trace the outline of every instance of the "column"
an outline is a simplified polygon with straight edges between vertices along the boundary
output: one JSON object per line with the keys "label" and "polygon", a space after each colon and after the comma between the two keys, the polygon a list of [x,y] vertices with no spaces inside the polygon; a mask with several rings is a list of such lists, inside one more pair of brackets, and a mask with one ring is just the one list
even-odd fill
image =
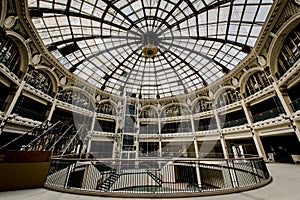
{"label": "column", "polygon": [[196,139],[197,138],[196,135],[195,127],[194,122],[193,114],[191,114],[190,119],[192,128],[193,136],[194,134],[193,140],[195,152],[195,157],[198,158],[199,158],[199,154],[198,145]]}
{"label": "column", "polygon": [[50,110],[47,118],[48,121],[51,121],[53,114],[57,104],[57,99],[55,98],[53,102]]}
{"label": "column", "polygon": [[242,107],[244,111],[247,121],[249,125],[250,131],[252,135],[255,145],[255,146],[260,157],[262,157],[266,162],[267,158],[267,157],[264,150],[261,140],[259,136],[259,132],[253,129],[253,123],[252,119],[251,114],[248,107],[246,105],[242,96],[241,101]]}
{"label": "column", "polygon": [[291,106],[290,107],[291,101],[287,93],[286,88],[279,88],[275,83],[273,84],[277,95],[280,100],[281,103],[283,107],[286,114],[287,114],[287,118],[290,122],[297,137],[300,142],[300,124],[295,121],[292,119],[293,111],[293,110]]}
{"label": "column", "polygon": [[134,144],[136,148],[136,153],[135,157],[136,159],[139,158],[139,139],[140,125],[140,121],[139,117],[140,105],[138,100],[136,103],[136,115],[135,128],[134,130],[135,134],[135,138],[134,143],[136,144]]}
{"label": "column", "polygon": [[9,115],[10,115],[14,108],[16,104],[19,97],[20,96],[25,84],[25,81],[22,81],[21,84],[20,84],[18,89],[13,98],[13,100],[12,100],[10,105],[7,111],[6,112],[7,117]]}
{"label": "column", "polygon": [[87,148],[86,155],[87,158],[89,154],[91,149],[92,136],[93,134],[95,124],[97,116],[96,107],[93,114],[93,116],[91,125],[91,129],[88,135],[87,136],[87,141],[88,139],[87,143],[87,147],[85,148]]}
{"label": "column", "polygon": [[162,155],[162,145],[161,138],[159,138],[159,156],[161,159]]}
{"label": "column", "polygon": [[118,153],[118,137],[119,123],[120,123],[119,120],[118,108],[117,107],[116,114],[116,125],[114,135],[113,137],[114,141],[113,147],[112,158],[117,158],[118,156],[119,155],[115,153]]}
{"label": "column", "polygon": [[221,131],[222,130],[221,126],[217,112],[216,108],[213,109],[213,110],[217,125],[218,129],[218,133],[220,134],[220,140],[224,156],[225,159],[228,159],[229,157],[229,156],[226,143],[225,139],[222,134]]}
{"label": "column", "polygon": [[2,130],[3,130],[6,123],[7,123],[8,119],[12,112],[18,100],[18,99],[20,96],[25,84],[25,81],[22,81],[17,90],[6,112],[5,116],[2,120],[0,126],[0,136],[2,132]]}
{"label": "column", "polygon": [[195,155],[197,159],[198,158],[201,157],[199,155],[199,151],[198,146],[197,139],[195,136],[193,139],[195,151]]}
{"label": "column", "polygon": [[288,95],[286,90],[288,89],[284,88],[280,88],[275,84],[277,83],[273,83],[274,88],[277,95],[280,101],[282,106],[283,106],[285,113],[289,116],[291,116],[293,112],[293,111],[290,105],[289,105],[291,102]]}

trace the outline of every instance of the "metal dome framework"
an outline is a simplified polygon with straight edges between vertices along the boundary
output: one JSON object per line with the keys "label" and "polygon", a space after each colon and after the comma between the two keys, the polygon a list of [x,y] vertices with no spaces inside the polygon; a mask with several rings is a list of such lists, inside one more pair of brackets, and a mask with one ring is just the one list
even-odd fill
{"label": "metal dome framework", "polygon": [[[220,78],[234,68],[244,59],[256,42],[273,2],[272,0],[187,0],[181,1],[165,0],[49,0],[28,0],[28,5],[34,25],[44,43],[65,68],[92,84],[108,92],[119,95],[134,96],[146,99],[162,98],[190,93],[207,85]],[[150,44],[157,52],[148,56],[142,50]]]}

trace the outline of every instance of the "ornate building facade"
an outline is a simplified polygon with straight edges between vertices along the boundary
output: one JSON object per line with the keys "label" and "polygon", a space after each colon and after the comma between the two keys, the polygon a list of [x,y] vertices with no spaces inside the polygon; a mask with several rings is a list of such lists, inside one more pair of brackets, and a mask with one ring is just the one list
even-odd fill
{"label": "ornate building facade", "polygon": [[[258,155],[269,161],[284,162],[297,162],[300,158],[300,80],[299,76],[300,66],[299,60],[300,54],[300,3],[296,0],[276,0],[268,7],[269,11],[254,44],[250,46],[245,44],[237,49],[246,56],[229,70],[229,63],[221,64],[224,75],[216,80],[201,80],[202,87],[196,88],[197,84],[187,84],[182,88],[176,86],[182,93],[169,93],[162,89],[157,89],[155,94],[150,92],[152,85],[146,89],[136,90],[122,89],[118,82],[131,83],[130,71],[122,70],[120,74],[129,78],[125,81],[115,75],[123,66],[132,64],[130,59],[124,59],[119,68],[112,69],[113,74],[103,74],[102,85],[94,84],[83,77],[83,72],[90,70],[89,68],[79,70],[80,59],[66,59],[79,52],[83,53],[83,47],[79,45],[80,37],[72,32],[72,38],[59,39],[44,35],[51,34],[51,26],[40,28],[37,20],[47,21],[47,16],[56,16],[80,17],[121,28],[112,19],[87,17],[83,12],[67,11],[68,6],[48,1],[2,0],[0,6],[1,13],[0,20],[0,121],[0,141],[2,145],[47,120],[53,123],[60,120],[69,125],[74,124],[76,128],[85,127],[84,143],[85,151],[97,158],[134,159],[177,157],[200,158],[226,158],[253,155]],[[189,59],[178,55],[175,60],[183,59],[175,65],[163,50],[162,39],[157,38],[154,33],[142,31],[147,41],[157,45],[142,51],[147,53],[142,60],[138,58],[132,60],[138,63],[161,59],[160,63],[166,62],[181,74],[179,67],[183,69],[186,62],[192,63]],[[120,15],[117,3],[108,5],[117,13],[105,13],[109,15]],[[61,36],[69,34],[60,27],[57,34]],[[217,36],[215,40],[205,40],[216,43],[221,41]],[[124,49],[124,54],[130,58],[138,55],[129,55]],[[192,82],[198,78],[189,78],[183,79]],[[223,44],[230,43],[229,35]],[[213,5],[217,8],[221,11],[222,5]],[[109,63],[102,62],[101,65],[108,67]],[[115,82],[115,86],[110,86],[112,78]],[[194,57],[195,62],[205,62]],[[144,39],[142,45],[149,45]],[[211,8],[206,4],[207,13]],[[173,41],[172,48],[178,44]],[[63,57],[56,56],[57,51]],[[77,45],[70,46],[70,41]],[[239,46],[236,41],[232,46]],[[89,78],[97,72],[93,71]],[[144,80],[144,88],[148,82]],[[129,32],[126,37],[132,37]],[[173,38],[179,37],[174,33]],[[101,54],[106,52],[97,50]],[[232,59],[239,60],[237,56]],[[192,69],[193,65],[187,65]],[[112,35],[114,30],[110,29]],[[105,46],[104,42],[99,44]]]}

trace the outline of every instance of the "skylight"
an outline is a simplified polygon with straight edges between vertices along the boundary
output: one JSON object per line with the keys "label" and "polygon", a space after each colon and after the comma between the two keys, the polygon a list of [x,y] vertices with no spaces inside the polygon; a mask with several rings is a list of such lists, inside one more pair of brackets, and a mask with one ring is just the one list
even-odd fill
{"label": "skylight", "polygon": [[[190,93],[205,86],[222,77],[240,63],[247,56],[245,49],[253,47],[266,18],[272,4],[272,0],[222,0],[187,0],[183,1],[165,0],[117,0],[113,1],[87,0],[29,0],[28,4],[32,15],[32,20],[45,45],[49,47],[53,55],[70,71],[102,89],[115,94],[130,96],[135,95],[145,99],[161,98]],[[158,51],[150,57],[144,49],[149,45]]]}

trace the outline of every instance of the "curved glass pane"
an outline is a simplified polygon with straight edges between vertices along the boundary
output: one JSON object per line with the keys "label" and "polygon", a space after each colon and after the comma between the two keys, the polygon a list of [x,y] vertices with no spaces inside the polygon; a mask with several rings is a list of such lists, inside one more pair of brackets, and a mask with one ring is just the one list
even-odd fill
{"label": "curved glass pane", "polygon": [[91,83],[111,93],[130,96],[134,95],[144,98],[160,98],[179,95],[192,92],[218,79],[238,65],[251,47],[253,47],[272,4],[272,0],[239,0],[233,1],[227,0],[223,1],[215,0],[189,0],[185,1],[157,0],[119,0],[111,1],[81,0],[57,1],[41,0],[37,1],[29,0],[29,8],[33,16],[32,20],[42,40],[56,58],[69,70]]}

